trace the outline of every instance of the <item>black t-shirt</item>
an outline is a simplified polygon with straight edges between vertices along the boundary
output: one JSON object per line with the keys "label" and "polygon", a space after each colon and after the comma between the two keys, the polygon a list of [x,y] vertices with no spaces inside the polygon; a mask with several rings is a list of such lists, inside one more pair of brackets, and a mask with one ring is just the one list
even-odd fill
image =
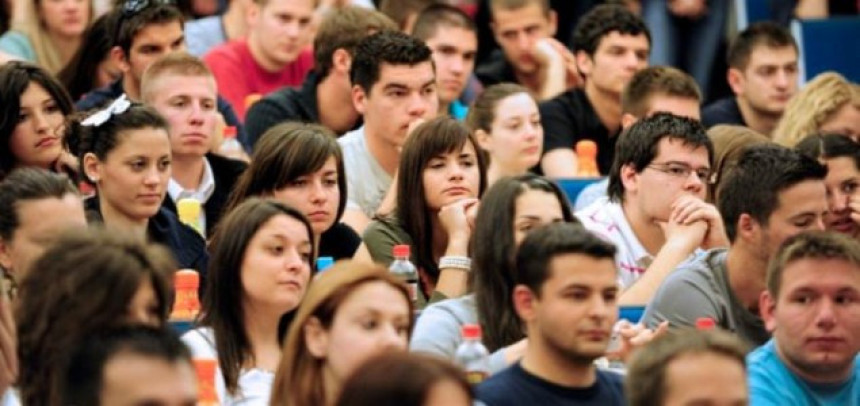
{"label": "black t-shirt", "polygon": [[721,124],[738,125],[747,126],[738,105],[735,97],[730,97],[715,101],[702,109],[702,124],[707,128]]}
{"label": "black t-shirt", "polygon": [[507,60],[501,50],[497,50],[490,55],[487,61],[476,68],[475,74],[485,88],[500,83],[517,83],[517,79],[512,65]]}
{"label": "black t-shirt", "polygon": [[519,362],[504,370],[494,375],[476,387],[476,398],[488,406],[539,405],[543,406],[562,405],[598,405],[602,406],[625,405],[622,377],[615,373],[598,370],[595,383],[591,387],[579,388],[561,386],[530,374],[521,367]]}
{"label": "black t-shirt", "polygon": [[612,164],[617,134],[610,135],[609,131],[600,120],[583,90],[579,89],[574,89],[565,92],[555,98],[542,102],[539,106],[545,139],[544,144],[544,154],[554,149],[563,148],[573,149],[578,141],[587,139],[595,142],[598,149],[598,168],[601,174],[608,173]]}
{"label": "black t-shirt", "polygon": [[362,241],[358,234],[352,228],[345,224],[341,223],[337,223],[321,235],[320,240],[318,257],[331,257],[336,261],[342,259],[348,259],[352,258]]}

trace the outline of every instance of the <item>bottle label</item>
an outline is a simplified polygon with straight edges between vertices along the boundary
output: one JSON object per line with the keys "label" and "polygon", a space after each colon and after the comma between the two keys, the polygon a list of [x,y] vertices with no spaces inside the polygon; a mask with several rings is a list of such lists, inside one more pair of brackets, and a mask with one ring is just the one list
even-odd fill
{"label": "bottle label", "polygon": [[485,380],[487,376],[487,373],[483,371],[466,371],[466,379],[471,385],[475,385],[479,384]]}
{"label": "bottle label", "polygon": [[409,282],[407,283],[409,291],[410,299],[413,303],[417,302],[418,298],[418,286],[417,282]]}

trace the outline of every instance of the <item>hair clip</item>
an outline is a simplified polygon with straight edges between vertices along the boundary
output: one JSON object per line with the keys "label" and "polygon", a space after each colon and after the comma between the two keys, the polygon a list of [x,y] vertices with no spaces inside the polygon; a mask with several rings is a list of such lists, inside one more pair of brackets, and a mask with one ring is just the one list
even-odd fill
{"label": "hair clip", "polygon": [[98,127],[105,123],[114,115],[121,114],[128,110],[132,103],[128,99],[126,94],[123,94],[115,100],[107,107],[91,115],[81,122],[81,126],[89,126]]}

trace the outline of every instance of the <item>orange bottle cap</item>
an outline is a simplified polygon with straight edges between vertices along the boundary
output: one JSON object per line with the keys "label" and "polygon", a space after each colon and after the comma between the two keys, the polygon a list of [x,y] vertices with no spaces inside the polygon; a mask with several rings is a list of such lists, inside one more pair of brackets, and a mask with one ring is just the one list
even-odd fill
{"label": "orange bottle cap", "polygon": [[174,276],[174,284],[176,289],[198,289],[200,284],[199,274],[193,270],[184,269],[176,272]]}

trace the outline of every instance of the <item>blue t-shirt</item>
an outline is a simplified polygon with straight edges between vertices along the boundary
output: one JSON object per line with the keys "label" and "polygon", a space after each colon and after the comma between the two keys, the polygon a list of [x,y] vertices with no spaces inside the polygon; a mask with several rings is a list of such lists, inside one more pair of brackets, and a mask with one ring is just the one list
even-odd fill
{"label": "blue t-shirt", "polygon": [[747,355],[748,379],[750,394],[750,404],[754,406],[763,405],[789,405],[856,406],[860,405],[860,357],[855,357],[854,370],[852,376],[846,381],[840,384],[829,385],[813,384],[805,381],[790,371],[778,356],[775,345],[775,339],[771,339],[764,345]]}
{"label": "blue t-shirt", "polygon": [[592,386],[584,388],[575,388],[558,385],[531,374],[524,370],[518,362],[507,369],[496,374],[476,387],[476,397],[487,406],[526,405],[539,405],[543,406],[562,405],[625,405],[622,377],[615,373],[601,370],[597,370],[596,381]]}

